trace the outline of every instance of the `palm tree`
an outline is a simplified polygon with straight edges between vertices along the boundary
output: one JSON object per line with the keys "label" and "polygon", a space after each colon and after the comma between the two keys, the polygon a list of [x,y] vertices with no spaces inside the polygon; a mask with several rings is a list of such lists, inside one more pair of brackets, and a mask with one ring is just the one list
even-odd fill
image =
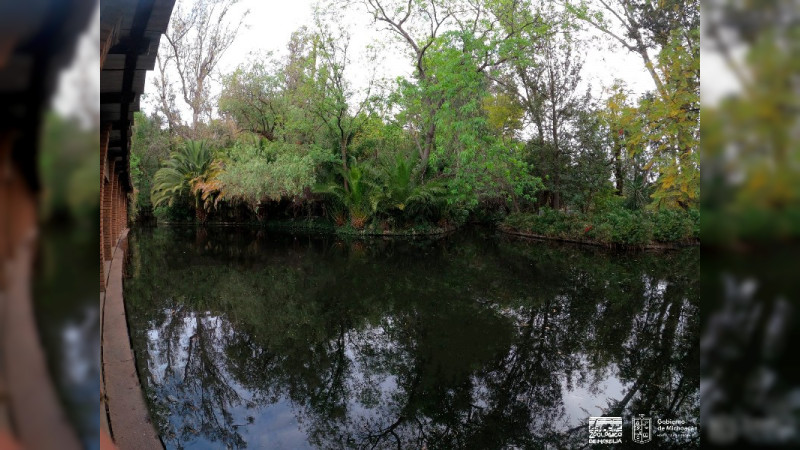
{"label": "palm tree", "polygon": [[177,151],[172,153],[170,157],[154,175],[151,197],[153,208],[166,204],[171,206],[178,199],[189,194],[193,196],[196,217],[200,222],[204,222],[206,218],[206,210],[201,200],[208,200],[208,187],[218,172],[210,149],[204,141],[188,141]]}
{"label": "palm tree", "polygon": [[411,217],[431,214],[439,206],[447,193],[445,185],[442,179],[434,179],[423,182],[415,174],[419,167],[420,161],[419,154],[415,152],[407,158],[398,154],[393,164],[385,164],[380,171],[380,178],[383,183],[378,205],[379,209],[391,215]]}
{"label": "palm tree", "polygon": [[363,228],[370,216],[375,212],[377,207],[376,186],[372,180],[370,169],[366,166],[353,165],[347,169],[339,168],[338,171],[345,183],[334,181],[324,184],[317,185],[314,190],[318,193],[332,197],[348,211],[351,224],[354,228],[359,229]]}

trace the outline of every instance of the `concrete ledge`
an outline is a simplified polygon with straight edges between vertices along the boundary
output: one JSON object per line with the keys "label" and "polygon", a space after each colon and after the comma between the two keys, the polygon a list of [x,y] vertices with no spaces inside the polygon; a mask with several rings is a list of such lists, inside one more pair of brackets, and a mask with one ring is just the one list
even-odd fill
{"label": "concrete ledge", "polygon": [[124,257],[127,246],[127,229],[122,234],[114,250],[109,270],[105,294],[101,296],[101,330],[102,338],[101,349],[103,384],[102,391],[106,406],[108,425],[114,441],[120,450],[158,449],[163,447],[148,412],[136,369],[133,350],[131,349],[123,297],[123,271]]}
{"label": "concrete ledge", "polygon": [[[8,282],[4,292],[0,292],[0,305],[3,311],[0,326],[0,365],[5,379],[0,388],[0,416],[0,435],[10,425],[23,448],[36,449],[81,449],[77,434],[67,419],[50,376],[44,349],[41,344],[38,328],[35,317],[31,284],[35,245],[34,236],[23,240],[15,249],[14,257],[9,261],[4,261],[0,267]],[[8,410],[2,407],[6,401]]]}

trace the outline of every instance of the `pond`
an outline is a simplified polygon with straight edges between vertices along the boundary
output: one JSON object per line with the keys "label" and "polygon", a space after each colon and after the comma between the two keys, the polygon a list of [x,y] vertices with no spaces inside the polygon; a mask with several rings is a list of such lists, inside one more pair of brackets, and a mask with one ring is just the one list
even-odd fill
{"label": "pond", "polygon": [[690,430],[699,417],[699,248],[668,252],[614,252],[604,249],[514,239],[484,228],[469,228],[439,239],[344,239],[333,236],[290,235],[245,228],[160,227],[132,231],[126,267],[125,299],[138,370],[151,413],[166,448],[529,448],[586,446],[589,435],[587,423],[589,416],[624,416],[624,445],[630,444],[631,416],[681,420],[685,428],[655,433],[652,440],[663,447],[699,446],[698,434]]}

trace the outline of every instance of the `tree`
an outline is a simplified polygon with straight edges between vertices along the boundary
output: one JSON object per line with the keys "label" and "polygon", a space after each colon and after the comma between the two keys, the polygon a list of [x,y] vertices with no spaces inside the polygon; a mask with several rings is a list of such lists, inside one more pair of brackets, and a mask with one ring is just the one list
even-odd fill
{"label": "tree", "polygon": [[203,204],[204,194],[208,192],[207,186],[214,177],[218,175],[218,167],[213,162],[212,152],[204,141],[188,141],[177,151],[172,153],[169,159],[163,163],[163,167],[155,173],[151,195],[152,206],[172,205],[177,201],[188,196],[193,199],[196,217],[203,223],[206,218],[205,209]]}
{"label": "tree", "polygon": [[[335,33],[322,22],[323,18],[317,17],[319,31],[316,38],[318,44],[319,68],[312,83],[307,85],[313,112],[324,125],[329,138],[333,141],[339,154],[342,171],[347,172],[349,168],[349,147],[356,134],[361,130],[374,108],[376,99],[371,95],[375,79],[374,68],[366,89],[360,94],[346,78],[345,72],[351,63],[349,52],[350,44],[350,34],[341,28]],[[350,189],[347,176],[343,176],[343,186],[346,192]],[[375,66],[375,54],[367,64]]]}
{"label": "tree", "polygon": [[426,175],[429,160],[437,145],[438,115],[448,100],[444,95],[451,93],[459,85],[441,86],[443,70],[436,71],[436,66],[442,60],[431,53],[453,44],[458,46],[463,67],[450,67],[466,77],[471,77],[466,71],[474,71],[482,76],[525,52],[525,48],[518,45],[523,33],[540,24],[538,19],[527,13],[531,4],[526,1],[489,1],[479,0],[462,3],[445,0],[415,0],[401,1],[365,0],[364,5],[377,23],[385,24],[387,30],[401,38],[411,51],[414,65],[414,82],[405,81],[406,101],[415,105],[409,116],[416,121],[413,128],[421,160],[421,179]]}
{"label": "tree", "polygon": [[558,33],[552,32],[539,39],[539,56],[516,60],[512,67],[520,88],[517,92],[537,133],[536,142],[531,148],[541,153],[535,158],[539,165],[539,172],[542,176],[546,175],[545,186],[549,192],[548,203],[553,209],[560,209],[562,205],[562,179],[571,159],[569,152],[570,146],[566,139],[567,130],[573,127],[579,108],[586,98],[579,95],[577,90],[581,77],[583,57],[578,50],[577,45],[566,27]]}
{"label": "tree", "polygon": [[[689,53],[699,52],[699,40],[692,32],[699,29],[700,17],[699,0],[598,0],[600,6],[594,6],[583,0],[576,4],[568,2],[566,7],[584,21],[616,41],[624,48],[640,56],[654,83],[659,94],[663,96],[667,96],[667,86],[663,74],[658,72],[656,65],[649,51],[658,53],[661,49],[675,44],[674,37],[679,35],[678,44],[684,46]],[[618,33],[616,29],[621,29],[623,33]]]}
{"label": "tree", "polygon": [[430,180],[423,183],[414,175],[420,160],[416,151],[407,157],[397,153],[393,162],[386,163],[380,168],[381,192],[378,198],[378,208],[391,216],[409,218],[425,216],[438,211],[447,192],[445,184],[440,180]]}
{"label": "tree", "polygon": [[339,182],[323,183],[315,186],[315,192],[331,197],[340,205],[346,209],[349,216],[350,224],[357,229],[362,229],[370,218],[376,212],[380,194],[369,167],[354,165],[346,169],[339,170],[341,176],[344,180],[344,187]]}
{"label": "tree", "polygon": [[657,187],[653,195],[653,206],[658,207],[680,207],[685,209],[696,206],[699,200],[699,159],[697,153],[697,142],[699,138],[699,5],[697,0],[598,0],[601,7],[594,7],[585,2],[578,4],[568,4],[568,9],[584,21],[616,41],[629,51],[640,56],[654,83],[657,95],[639,102],[641,110],[646,116],[642,123],[658,125],[638,127],[642,134],[629,136],[638,145],[633,151],[642,151],[650,144],[653,156],[646,165],[645,170],[655,169],[658,174]]}
{"label": "tree", "polygon": [[258,145],[239,143],[229,150],[230,155],[225,161],[224,171],[217,178],[220,183],[219,190],[224,192],[224,199],[231,201],[243,201],[254,211],[258,211],[259,206],[269,201],[279,201],[285,198],[291,199],[295,202],[301,201],[307,192],[316,184],[317,168],[330,160],[326,151],[316,146],[307,147],[291,143],[262,141]]}
{"label": "tree", "polygon": [[624,195],[625,182],[629,172],[629,152],[626,146],[626,137],[638,134],[636,128],[637,124],[635,119],[638,113],[635,107],[631,105],[623,84],[621,80],[616,80],[605,102],[604,107],[600,113],[605,126],[613,169],[613,174],[616,194],[620,196]]}
{"label": "tree", "polygon": [[158,61],[159,77],[156,82],[160,93],[161,111],[170,120],[171,128],[175,119],[172,86],[167,79],[169,67],[174,68],[178,75],[181,96],[192,112],[190,127],[190,135],[196,136],[202,117],[211,117],[210,78],[221,58],[233,43],[248,13],[246,10],[237,20],[228,20],[229,11],[239,0],[196,0],[187,10],[184,4],[178,5],[172,15],[169,28],[158,55],[167,55]]}
{"label": "tree", "polygon": [[256,59],[251,64],[241,65],[232,73],[223,78],[223,90],[218,102],[218,106],[220,114],[231,117],[241,129],[254,133],[270,141],[275,141],[280,138],[287,119],[288,107],[284,84],[285,74],[282,70],[270,73],[268,66],[278,66],[277,61]]}
{"label": "tree", "polygon": [[564,181],[565,200],[582,212],[589,213],[592,208],[597,206],[598,201],[613,194],[613,187],[609,179],[612,163],[607,150],[608,140],[608,134],[599,111],[591,103],[578,113],[575,123],[575,129],[571,132],[570,141],[574,148],[572,162],[565,174]]}
{"label": "tree", "polygon": [[161,162],[169,157],[171,144],[168,132],[161,129],[162,124],[160,116],[154,115],[149,117],[137,111],[134,115],[134,122],[131,139],[131,157],[130,166],[132,182],[134,187],[133,212],[132,217],[147,220],[152,217],[153,211],[150,195],[154,175],[158,170]]}

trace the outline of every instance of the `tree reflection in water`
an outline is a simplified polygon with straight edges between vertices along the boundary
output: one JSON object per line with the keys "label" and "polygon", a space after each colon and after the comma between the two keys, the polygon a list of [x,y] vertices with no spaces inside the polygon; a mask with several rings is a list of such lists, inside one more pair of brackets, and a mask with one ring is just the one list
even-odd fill
{"label": "tree reflection in water", "polygon": [[[131,238],[125,293],[137,362],[153,413],[167,447],[249,448],[501,448],[586,447],[588,440],[587,418],[591,415],[624,415],[628,434],[631,414],[698,423],[698,251],[618,254],[600,250],[511,240],[482,230],[468,230],[438,241],[344,241],[331,238],[286,236],[239,229],[160,228],[135,232]],[[653,440],[662,447],[699,446],[698,437],[657,433]]]}

